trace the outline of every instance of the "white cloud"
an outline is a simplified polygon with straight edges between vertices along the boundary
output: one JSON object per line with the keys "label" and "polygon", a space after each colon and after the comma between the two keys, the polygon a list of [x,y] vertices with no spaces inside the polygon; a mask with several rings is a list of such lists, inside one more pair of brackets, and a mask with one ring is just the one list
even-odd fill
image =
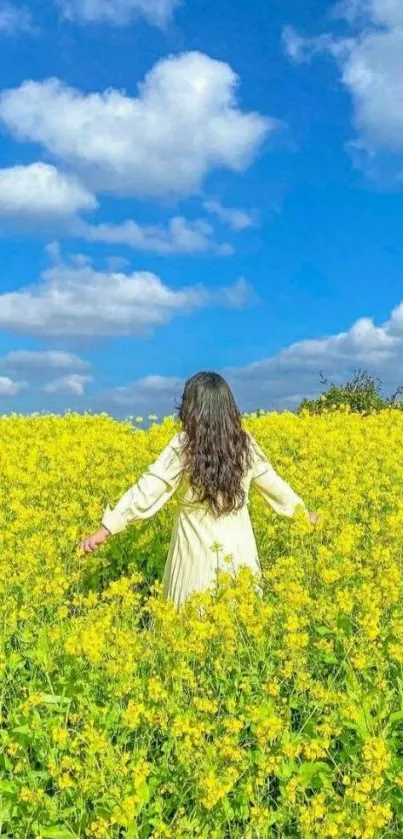
{"label": "white cloud", "polygon": [[18,373],[31,379],[46,376],[53,371],[80,370],[88,369],[90,365],[87,361],[72,353],[55,350],[42,351],[22,350],[14,350],[0,358],[0,370],[4,370],[12,372]]}
{"label": "white cloud", "polygon": [[93,209],[98,205],[95,197],[73,176],[61,173],[53,166],[40,162],[24,166],[18,165],[13,167],[0,169],[0,217],[24,217],[37,218],[74,215],[79,210],[86,210]]}
{"label": "white cloud", "polygon": [[86,385],[92,381],[92,377],[78,374],[72,374],[67,376],[61,377],[49,382],[43,386],[43,390],[48,394],[64,396],[84,396]]}
{"label": "white cloud", "polygon": [[177,402],[180,397],[184,381],[178,377],[166,377],[158,375],[150,375],[135,381],[129,385],[113,388],[100,395],[101,400],[115,407],[127,409],[135,409],[137,413],[143,412],[147,414],[151,412],[161,415],[173,413]]}
{"label": "white cloud", "polygon": [[186,195],[197,191],[210,170],[223,167],[240,172],[250,165],[264,140],[277,126],[276,120],[251,112],[242,112],[237,101],[238,78],[229,65],[197,52],[190,52],[161,60],[152,68],[139,88],[137,99],[115,89],[89,94],[68,87],[55,78],[42,82],[26,81],[21,87],[4,91],[0,98],[0,118],[16,139],[38,143],[50,153],[73,166],[92,190],[139,196]]}
{"label": "white cloud", "polygon": [[135,16],[142,16],[150,23],[157,26],[165,26],[171,18],[174,11],[179,4],[179,0],[56,0],[66,18],[87,23],[105,22],[117,26],[123,26],[129,24]]}
{"label": "white cloud", "polygon": [[251,215],[244,210],[233,208],[225,208],[218,200],[210,199],[205,201],[203,205],[205,210],[209,213],[216,216],[223,224],[227,225],[232,229],[236,231],[240,231],[253,226],[254,225],[254,221]]}
{"label": "white cloud", "polygon": [[23,390],[27,387],[27,382],[17,382],[8,377],[0,376],[0,397],[14,396],[19,394]]}
{"label": "white cloud", "polygon": [[221,300],[223,304],[235,309],[242,309],[249,305],[252,305],[259,302],[259,298],[249,284],[244,278],[239,278],[234,285],[217,291],[215,295],[218,303]]}
{"label": "white cloud", "polygon": [[355,39],[344,39],[337,40],[330,34],[323,34],[313,37],[306,37],[301,35],[291,26],[286,26],[283,30],[282,37],[283,45],[288,58],[295,63],[302,63],[310,60],[315,56],[325,53],[329,53],[336,58],[347,55],[349,50],[355,43]]}
{"label": "white cloud", "polygon": [[[242,410],[251,411],[259,409],[293,409],[306,397],[315,397],[324,389],[320,381],[320,371],[330,380],[342,383],[358,368],[365,369],[371,374],[382,378],[389,393],[403,383],[403,302],[393,312],[386,322],[378,326],[369,318],[360,318],[347,331],[317,339],[309,339],[292,344],[275,355],[240,367],[227,368],[221,371],[232,387]],[[98,402],[103,408],[113,411],[119,409],[120,413],[147,414],[154,411],[161,416],[167,413],[172,413],[181,394],[184,382],[180,377],[146,376],[125,386],[113,388],[99,395]]]}
{"label": "white cloud", "polygon": [[247,303],[252,292],[244,280],[238,281],[233,287],[208,290],[202,285],[173,289],[164,284],[156,274],[141,272],[129,274],[110,271],[98,271],[88,264],[80,263],[76,265],[57,264],[44,271],[40,283],[0,295],[0,328],[20,333],[40,336],[71,337],[143,335],[149,333],[153,327],[167,323],[176,315],[185,314],[199,307],[214,305],[238,307]]}
{"label": "white cloud", "polygon": [[32,22],[31,13],[27,7],[14,5],[6,1],[0,4],[0,34],[12,35],[12,36],[31,31],[33,27]]}
{"label": "white cloud", "polygon": [[377,327],[371,318],[360,318],[349,330],[332,336],[298,342],[281,351],[276,355],[239,368],[230,368],[224,372],[233,386],[244,409],[251,410],[261,407],[266,408],[276,405],[291,406],[301,401],[302,396],[314,396],[322,390],[319,380],[321,370],[330,380],[341,381],[352,374],[355,369],[362,368],[379,377],[392,388],[403,383],[401,373],[403,358],[403,302],[392,313],[389,320]]}
{"label": "white cloud", "polygon": [[137,250],[152,252],[163,255],[179,253],[190,254],[196,254],[210,251],[218,255],[228,256],[234,252],[230,244],[216,244],[212,238],[214,231],[211,225],[202,220],[190,221],[182,217],[178,216],[171,218],[167,225],[155,225],[143,226],[130,219],[120,224],[80,225],[80,233],[89,241],[98,241],[129,246]]}
{"label": "white cloud", "polygon": [[285,48],[290,58],[295,61],[309,60],[317,53],[330,53],[336,60],[340,69],[342,81],[352,97],[354,105],[354,122],[358,137],[355,147],[371,155],[384,152],[401,154],[403,150],[403,4],[398,0],[347,0],[342,7],[342,13],[356,29],[353,38],[338,38],[326,33],[316,38],[304,38],[289,27],[283,33]]}
{"label": "white cloud", "polygon": [[355,107],[355,124],[363,146],[370,151],[382,150],[396,152],[403,150],[403,27],[366,34],[352,49],[348,59],[342,63],[342,80],[351,93]]}
{"label": "white cloud", "polygon": [[400,0],[361,0],[357,0],[358,11],[361,8],[362,13],[367,13],[372,19],[376,23],[390,27],[403,26],[403,8]]}

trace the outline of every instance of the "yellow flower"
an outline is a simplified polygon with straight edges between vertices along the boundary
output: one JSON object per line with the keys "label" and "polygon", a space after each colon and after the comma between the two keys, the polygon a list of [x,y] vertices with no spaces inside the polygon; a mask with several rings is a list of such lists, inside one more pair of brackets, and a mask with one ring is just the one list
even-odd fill
{"label": "yellow flower", "polygon": [[[263,597],[258,596],[247,567],[233,578],[229,561],[219,581],[217,596],[200,592],[178,612],[163,596],[162,574],[177,506],[168,504],[152,521],[137,523],[88,557],[75,549],[80,538],[98,527],[104,508],[132,484],[180,427],[172,417],[147,429],[103,415],[4,416],[0,418],[0,465],[3,485],[0,506],[0,676],[7,688],[1,693],[0,722],[5,777],[3,793],[8,832],[40,839],[40,825],[58,826],[75,835],[79,819],[85,839],[111,839],[125,831],[158,839],[221,838],[224,824],[238,825],[245,839],[258,839],[270,832],[309,839],[378,839],[389,834],[403,835],[399,795],[403,789],[399,733],[400,672],[403,661],[403,460],[401,456],[403,410],[389,410],[363,417],[347,411],[331,410],[321,416],[267,413],[244,416],[244,422],[280,473],[323,519],[320,528],[311,528],[303,514],[290,521],[275,515],[252,487],[250,506],[263,573]],[[211,550],[229,560],[228,549],[217,540]],[[17,795],[15,815],[6,802]]]}
{"label": "yellow flower", "polygon": [[131,700],[122,715],[123,722],[128,728],[135,729],[137,728],[146,709],[144,703],[137,703]]}

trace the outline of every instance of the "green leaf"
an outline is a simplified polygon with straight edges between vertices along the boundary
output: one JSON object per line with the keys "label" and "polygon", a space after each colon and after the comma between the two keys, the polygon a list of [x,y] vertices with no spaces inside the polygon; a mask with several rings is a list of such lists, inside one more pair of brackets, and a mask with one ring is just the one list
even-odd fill
{"label": "green leaf", "polygon": [[9,669],[14,671],[21,668],[25,666],[25,659],[20,656],[17,652],[13,651],[9,655],[7,664]]}
{"label": "green leaf", "polygon": [[267,703],[262,703],[259,707],[259,717],[261,720],[265,720],[273,711],[273,702],[265,702]]}
{"label": "green leaf", "polygon": [[338,626],[347,636],[351,636],[353,629],[353,623],[352,619],[349,615],[343,614],[338,617]]}
{"label": "green leaf", "polygon": [[19,788],[14,782],[6,779],[0,779],[0,793],[5,794],[10,793],[12,796],[13,794],[17,795]]}
{"label": "green leaf", "polygon": [[321,635],[319,636],[323,636],[331,633],[330,629],[326,626],[324,625],[320,625],[315,627],[317,634]]}
{"label": "green leaf", "polygon": [[10,820],[12,815],[12,804],[13,803],[9,802],[0,805],[0,825],[2,821],[3,822]]}
{"label": "green leaf", "polygon": [[27,724],[23,725],[21,725],[13,728],[12,731],[13,734],[28,734],[31,732],[31,728],[32,727]]}
{"label": "green leaf", "polygon": [[233,808],[228,800],[229,799],[223,799],[222,802],[222,807],[224,814],[227,818],[231,820],[234,818],[235,814]]}
{"label": "green leaf", "polygon": [[315,762],[306,762],[301,765],[298,774],[300,782],[305,788],[312,787],[310,788],[320,789],[324,787],[329,783],[331,775],[331,770],[328,764],[320,761]]}
{"label": "green leaf", "polygon": [[150,798],[150,792],[148,784],[144,781],[139,788],[138,791],[141,803],[144,804],[148,802]]}
{"label": "green leaf", "polygon": [[284,781],[288,781],[294,774],[297,768],[296,760],[284,760],[281,764],[278,774],[279,778]]}
{"label": "green leaf", "polygon": [[318,657],[319,657],[322,662],[329,664],[338,664],[339,660],[334,654],[320,652]]}

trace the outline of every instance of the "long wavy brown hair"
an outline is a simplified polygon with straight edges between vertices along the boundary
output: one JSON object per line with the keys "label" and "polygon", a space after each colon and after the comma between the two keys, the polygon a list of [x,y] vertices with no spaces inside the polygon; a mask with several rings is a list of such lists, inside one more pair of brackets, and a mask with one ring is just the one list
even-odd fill
{"label": "long wavy brown hair", "polygon": [[242,486],[242,481],[246,468],[250,465],[251,457],[249,437],[242,427],[241,416],[228,383],[215,372],[200,372],[186,382],[179,410],[179,416],[185,433],[183,447],[184,467],[190,476],[190,483],[199,502],[208,504],[216,517],[241,509],[245,500],[245,493]]}

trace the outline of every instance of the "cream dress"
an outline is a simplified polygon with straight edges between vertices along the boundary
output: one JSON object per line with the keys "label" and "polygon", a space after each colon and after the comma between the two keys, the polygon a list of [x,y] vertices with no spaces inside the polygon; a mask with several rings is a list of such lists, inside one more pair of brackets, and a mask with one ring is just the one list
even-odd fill
{"label": "cream dress", "polygon": [[240,511],[214,518],[207,505],[196,502],[187,475],[182,466],[181,451],[184,433],[179,433],[171,441],[156,461],[120,499],[114,509],[107,506],[101,523],[113,534],[123,531],[132,522],[149,518],[158,512],[176,492],[179,503],[179,511],[176,517],[163,577],[163,593],[179,607],[192,594],[214,586],[218,569],[235,572],[243,565],[247,565],[258,578],[262,573],[249,512],[249,490],[253,483],[274,510],[281,515],[292,517],[298,505],[304,506],[303,501],[275,471],[254,439],[251,435],[252,463],[244,476],[245,503]]}

